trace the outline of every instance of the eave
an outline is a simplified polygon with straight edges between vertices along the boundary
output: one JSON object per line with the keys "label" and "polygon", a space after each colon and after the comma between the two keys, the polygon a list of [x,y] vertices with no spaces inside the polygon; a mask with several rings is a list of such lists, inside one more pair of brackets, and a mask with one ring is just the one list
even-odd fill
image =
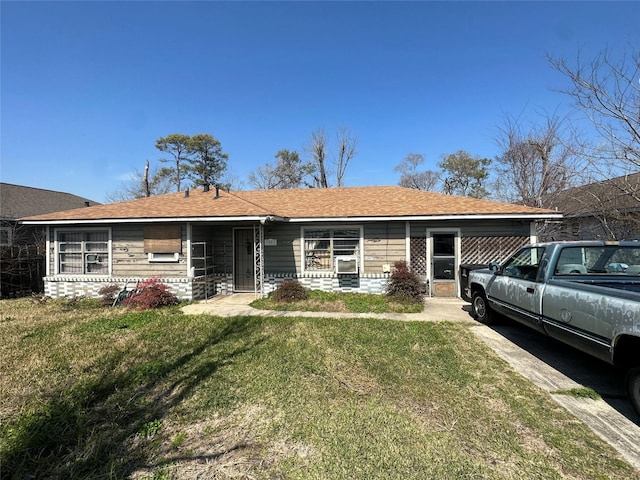
{"label": "eave", "polygon": [[563,218],[562,213],[528,214],[511,213],[513,214],[466,214],[385,216],[321,217],[311,217],[285,218],[273,215],[218,217],[175,217],[131,218],[79,219],[39,220],[25,220],[20,223],[27,225],[94,225],[117,224],[150,223],[185,223],[248,222],[280,222],[289,223],[336,222],[340,223],[347,222],[403,221],[440,221],[473,220],[526,220],[530,221],[541,220],[558,220]]}

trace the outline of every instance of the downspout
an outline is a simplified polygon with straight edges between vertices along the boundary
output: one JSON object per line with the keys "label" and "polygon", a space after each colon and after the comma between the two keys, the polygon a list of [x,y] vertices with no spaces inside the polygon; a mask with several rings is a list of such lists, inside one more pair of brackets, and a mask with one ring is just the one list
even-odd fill
{"label": "downspout", "polygon": [[192,226],[191,222],[187,222],[186,227],[187,259],[186,260],[187,276],[193,280],[195,272],[195,270],[192,264]]}
{"label": "downspout", "polygon": [[405,225],[405,258],[406,262],[410,267],[411,255],[410,238],[411,233],[410,222],[406,220]]}
{"label": "downspout", "polygon": [[45,274],[48,278],[51,274],[51,253],[50,249],[51,245],[51,236],[50,227],[48,224],[46,227],[46,242],[45,246],[46,250],[45,259],[46,262],[45,267]]}
{"label": "downspout", "polygon": [[530,221],[529,225],[530,231],[530,244],[537,243],[538,239],[537,234],[536,224],[534,221]]}

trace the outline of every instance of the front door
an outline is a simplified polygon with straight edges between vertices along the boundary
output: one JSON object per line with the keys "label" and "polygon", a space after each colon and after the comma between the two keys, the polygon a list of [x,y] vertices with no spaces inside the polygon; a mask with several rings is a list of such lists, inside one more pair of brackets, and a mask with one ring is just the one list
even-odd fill
{"label": "front door", "polygon": [[457,234],[453,232],[448,232],[438,233],[432,232],[430,238],[430,287],[431,295],[436,296],[457,296],[457,271],[456,242]]}
{"label": "front door", "polygon": [[254,241],[254,233],[253,229],[234,229],[234,290],[241,292],[255,291],[255,280]]}

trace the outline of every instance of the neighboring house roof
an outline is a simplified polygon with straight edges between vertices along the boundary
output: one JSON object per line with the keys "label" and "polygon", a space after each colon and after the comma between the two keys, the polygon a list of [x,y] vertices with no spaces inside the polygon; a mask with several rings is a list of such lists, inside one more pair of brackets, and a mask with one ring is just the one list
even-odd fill
{"label": "neighboring house roof", "polygon": [[3,220],[16,220],[23,217],[44,214],[83,207],[84,209],[88,205],[100,205],[98,202],[67,193],[5,183],[0,182],[0,218]]}
{"label": "neighboring house roof", "polygon": [[640,207],[640,173],[635,173],[568,189],[550,196],[543,200],[544,206],[553,209],[557,208],[562,209],[566,217],[588,216],[610,212],[623,212],[638,211]]}
{"label": "neighboring house roof", "polygon": [[290,221],[346,219],[405,218],[458,218],[466,216],[494,218],[558,218],[562,215],[555,211],[466,197],[460,197],[393,186],[356,187],[243,191],[232,192],[200,189],[163,195],[110,204],[27,217],[20,220],[30,223],[106,223],[132,221],[198,221],[232,219],[265,219],[269,217]]}

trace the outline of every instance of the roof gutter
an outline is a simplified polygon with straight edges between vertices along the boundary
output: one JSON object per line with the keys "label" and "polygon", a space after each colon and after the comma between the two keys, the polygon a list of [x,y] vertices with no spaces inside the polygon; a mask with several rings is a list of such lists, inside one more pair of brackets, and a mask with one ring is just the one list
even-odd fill
{"label": "roof gutter", "polygon": [[216,217],[168,217],[146,218],[121,218],[99,219],[25,220],[19,222],[26,225],[98,225],[119,223],[124,224],[147,223],[216,222],[259,222],[263,224],[273,222],[301,223],[316,222],[356,222],[379,221],[432,221],[455,220],[544,220],[562,219],[563,215],[559,213],[547,213],[543,214],[481,214],[447,215],[385,216],[324,217],[311,217],[287,218],[275,215]]}
{"label": "roof gutter", "polygon": [[258,216],[245,216],[223,217],[165,217],[143,218],[117,218],[95,219],[71,219],[49,220],[18,220],[25,225],[59,225],[100,224],[112,224],[116,223],[123,224],[152,223],[171,223],[194,222],[239,222],[241,221],[266,223],[280,221],[284,221],[284,218],[274,215],[262,215]]}
{"label": "roof gutter", "polygon": [[562,213],[549,213],[547,214],[479,214],[451,215],[400,216],[388,217],[384,216],[374,217],[322,217],[324,218],[310,217],[293,218],[286,220],[291,223],[306,222],[352,222],[356,221],[360,222],[367,221],[408,221],[463,220],[491,220],[498,219],[503,220],[507,219],[522,220],[536,220],[563,219]]}

